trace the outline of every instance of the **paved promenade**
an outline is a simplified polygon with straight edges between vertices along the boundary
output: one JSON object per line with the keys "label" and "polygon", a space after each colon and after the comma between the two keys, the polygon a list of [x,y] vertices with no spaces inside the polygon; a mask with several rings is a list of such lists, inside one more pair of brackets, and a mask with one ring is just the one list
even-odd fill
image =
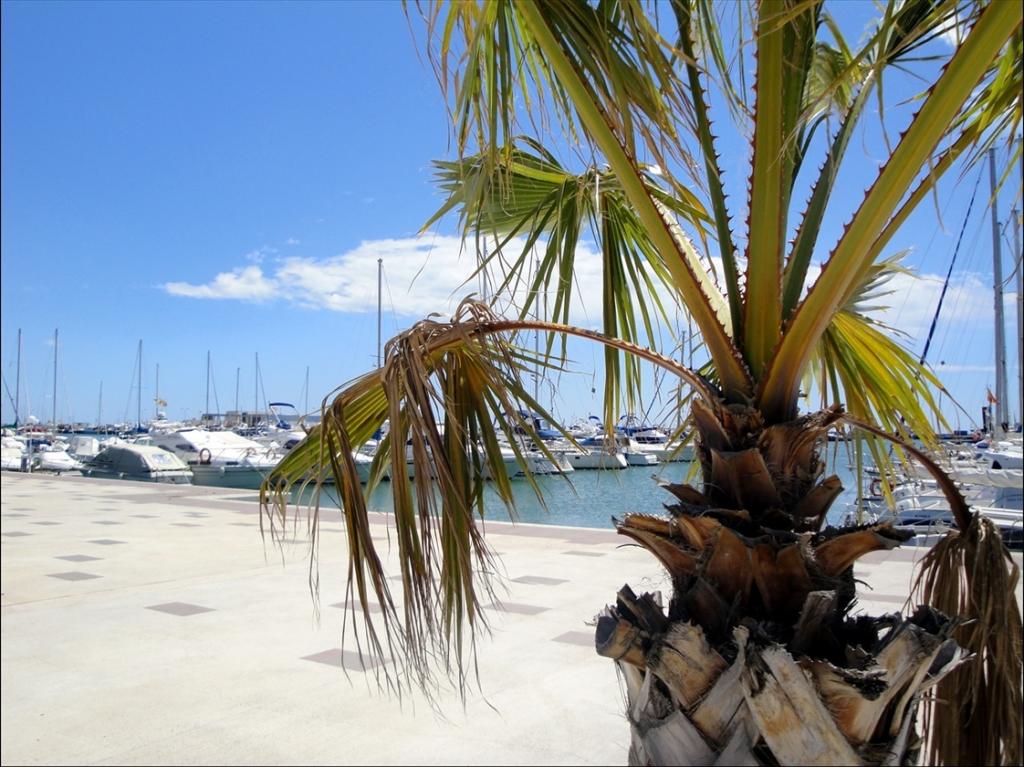
{"label": "paved promenade", "polygon": [[[245,491],[4,473],[0,482],[0,587],[2,591],[2,748],[3,765],[28,764],[625,764],[628,731],[613,663],[594,654],[591,620],[625,582],[638,591],[668,587],[654,559],[607,530],[488,522],[488,540],[500,555],[509,581],[504,611],[488,610],[494,634],[478,644],[482,692],[471,693],[464,708],[454,695],[443,696],[441,716],[413,694],[399,703],[379,692],[352,652],[341,654],[345,566],[344,534],[337,511],[326,515],[320,547],[321,615],[317,623],[308,586],[308,551],[304,522],[284,551],[260,539],[257,506]],[[866,557],[856,574],[874,590],[862,587],[861,605],[872,613],[899,610],[908,591],[916,549],[909,549]],[[380,515],[374,525],[374,535],[387,541],[387,519]]]}

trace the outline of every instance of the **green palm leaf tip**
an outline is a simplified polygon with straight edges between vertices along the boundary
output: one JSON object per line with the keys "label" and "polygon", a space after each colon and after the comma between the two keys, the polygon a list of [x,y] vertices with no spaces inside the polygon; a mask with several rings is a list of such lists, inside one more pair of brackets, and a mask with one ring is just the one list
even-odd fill
{"label": "green palm leaf tip", "polygon": [[997,3],[988,6],[979,17],[970,34],[942,73],[848,225],[817,280],[794,314],[761,387],[759,405],[771,419],[782,419],[792,415],[799,378],[810,352],[850,290],[870,265],[874,253],[871,244],[884,230],[886,224],[953,121],[958,120],[962,107],[994,58],[995,53],[1020,24],[1019,8],[1007,3]]}

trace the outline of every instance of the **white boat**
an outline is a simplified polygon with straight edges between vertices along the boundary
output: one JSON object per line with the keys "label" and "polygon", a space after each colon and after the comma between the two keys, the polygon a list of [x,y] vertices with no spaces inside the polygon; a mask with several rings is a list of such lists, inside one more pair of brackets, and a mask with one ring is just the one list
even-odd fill
{"label": "white boat", "polygon": [[48,446],[41,446],[33,457],[33,471],[53,472],[59,475],[64,473],[80,471],[84,466],[83,462],[69,454],[67,444],[62,442],[56,442]]}
{"label": "white boat", "polygon": [[691,462],[694,457],[694,447],[692,443],[684,443],[678,440],[660,445],[639,443],[639,451],[654,455],[658,462],[666,463],[683,462]]}
{"label": "white boat", "polygon": [[578,419],[571,424],[568,428],[568,432],[574,439],[581,440],[585,438],[596,436],[604,434],[605,430],[604,426],[600,419],[596,415],[591,415],[586,419]]}
{"label": "white boat", "polygon": [[193,484],[237,488],[258,489],[264,479],[284,456],[278,449],[265,446],[227,430],[215,431],[192,429],[175,432],[151,434],[138,441],[144,444],[152,444],[174,453],[193,471]]}
{"label": "white boat", "polygon": [[[353,451],[353,457],[360,483],[365,484],[369,481],[373,460],[373,456],[359,451]],[[323,477],[323,484],[330,485],[335,484],[334,476],[330,469],[328,464],[327,470]]]}
{"label": "white boat", "polygon": [[86,461],[82,471],[84,476],[177,484],[191,484],[193,475],[189,467],[174,453],[153,445],[120,442],[106,446],[95,456]]}
{"label": "white boat", "polygon": [[[369,475],[369,465],[375,455],[379,445],[379,440],[373,439],[363,444],[354,454],[359,468],[361,480],[366,483]],[[507,477],[511,478],[522,475],[519,464],[513,450],[508,445],[502,445],[500,449],[505,473]],[[406,476],[411,480],[415,475],[413,460],[412,445],[406,444]],[[483,475],[485,479],[491,479],[492,475],[486,462],[483,466]],[[385,479],[392,479],[392,469],[389,467],[384,476]],[[363,474],[363,463],[366,463],[365,478]],[[431,476],[435,476],[435,472],[431,468]]]}
{"label": "white boat", "polygon": [[[654,456],[657,462],[689,462],[693,460],[694,452],[692,443],[685,443],[681,440],[671,440],[670,436],[663,430],[657,427],[644,424],[634,415],[625,415],[620,418],[615,431],[630,438],[635,444],[634,452],[644,453]],[[633,465],[646,465],[639,462]]]}
{"label": "white boat", "polygon": [[575,470],[614,470],[625,469],[628,464],[627,459],[617,443],[613,440],[610,444],[603,435],[594,435],[577,440],[581,450],[576,450],[571,448],[567,449],[562,453]]}
{"label": "white boat", "polygon": [[989,468],[999,470],[1024,469],[1024,450],[1021,445],[1008,441],[997,441],[990,443],[981,443],[975,446],[979,451],[979,459]]}
{"label": "white boat", "polygon": [[[271,447],[285,452],[289,451],[305,439],[307,432],[303,426],[304,418],[292,404],[284,402],[271,402],[267,404],[268,416],[267,422],[257,429],[243,435],[267,447]],[[291,410],[291,413],[281,411]]]}
{"label": "white boat", "polygon": [[573,466],[565,456],[565,453],[552,452],[551,459],[538,449],[529,449],[524,451],[523,455],[526,462],[526,469],[517,465],[516,476],[523,476],[527,474],[542,475],[571,473],[575,470]]}
{"label": "white boat", "polygon": [[[1007,545],[1013,548],[1021,548],[1024,531],[1024,469],[994,469],[983,461],[967,461],[960,458],[947,467],[948,474],[953,478],[972,511],[980,513],[992,520],[999,528]],[[926,540],[954,525],[954,519],[948,502],[934,479],[903,479],[895,483],[891,491],[893,504],[890,509],[882,495],[881,480],[876,477],[871,484],[869,496],[864,500],[859,513],[855,506],[848,510],[844,523],[853,523],[891,519],[901,526],[910,528],[926,536]]]}
{"label": "white boat", "polygon": [[27,471],[28,467],[27,454],[23,442],[7,434],[3,434],[0,446],[0,469],[16,471]]}
{"label": "white boat", "polygon": [[68,452],[79,460],[85,462],[99,454],[105,445],[100,440],[93,436],[85,435],[74,435],[70,440]]}
{"label": "white boat", "polygon": [[[641,445],[629,436],[617,430],[615,434],[615,450],[624,460],[624,466],[650,466],[659,464],[658,451],[642,449]],[[590,448],[595,445],[606,446],[606,436],[603,424],[597,416],[592,415],[586,420],[579,419],[569,427],[569,432],[582,446]],[[577,464],[576,468],[585,468]]]}
{"label": "white boat", "polygon": [[656,452],[642,449],[632,449],[624,454],[629,466],[653,466],[657,465],[661,462]]}

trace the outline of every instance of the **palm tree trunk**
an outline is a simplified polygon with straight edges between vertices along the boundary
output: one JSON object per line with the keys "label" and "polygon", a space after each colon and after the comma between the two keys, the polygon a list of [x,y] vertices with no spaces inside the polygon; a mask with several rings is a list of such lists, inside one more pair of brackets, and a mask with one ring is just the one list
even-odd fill
{"label": "palm tree trunk", "polygon": [[910,616],[850,616],[855,599],[853,564],[863,554],[897,547],[911,535],[885,524],[821,530],[829,507],[842,489],[837,477],[821,478],[824,467],[818,453],[828,427],[843,415],[838,407],[767,428],[750,408],[696,403],[693,413],[704,484],[702,490],[686,485],[665,485],[678,502],[667,506],[669,519],[631,513],[617,523],[617,530],[649,550],[667,570],[673,584],[670,602],[663,607],[660,593],[638,596],[625,585],[599,619],[595,641],[598,654],[614,659],[625,681],[632,736],[630,764],[899,765],[914,762],[921,745],[915,726],[920,695],[961,662],[966,654],[950,635],[957,624],[932,608],[921,606]]}
{"label": "palm tree trunk", "polygon": [[748,620],[735,628],[729,641],[712,648],[700,626],[684,621],[668,622],[656,595],[637,596],[624,586],[615,607],[608,608],[599,620],[595,645],[599,654],[614,658],[625,683],[632,738],[628,761],[632,765],[853,765],[898,765],[915,763],[921,743],[914,728],[920,695],[963,660],[963,653],[949,634],[954,624],[930,608],[919,608],[912,617],[857,618],[849,628],[868,641],[878,630],[885,635],[868,646],[851,643],[844,648],[849,662],[842,667],[820,657],[829,653],[826,646],[835,635],[821,619],[835,607],[835,593],[812,592],[805,603],[793,640],[785,647],[770,640],[760,625]]}

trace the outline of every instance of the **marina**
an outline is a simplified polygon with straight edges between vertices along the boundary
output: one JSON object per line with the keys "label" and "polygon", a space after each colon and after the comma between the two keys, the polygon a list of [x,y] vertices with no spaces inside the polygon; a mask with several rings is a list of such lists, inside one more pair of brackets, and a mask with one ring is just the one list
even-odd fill
{"label": "marina", "polygon": [[[239,429],[205,429],[178,423],[164,429],[152,421],[150,433],[101,438],[70,434],[48,435],[44,432],[4,433],[4,470],[50,473],[180,483],[255,491],[289,449],[305,434],[285,420],[274,419],[274,424],[258,429],[240,424]],[[573,446],[546,423],[541,429],[551,458],[525,442],[521,447],[526,465],[521,467],[509,445],[502,448],[508,475],[513,481],[516,520],[533,523],[589,527],[609,524],[611,516],[628,512],[661,513],[670,496],[661,483],[699,483],[697,466],[690,460],[678,460],[679,455],[692,456],[693,445],[667,448],[664,440],[640,446],[633,437],[618,432],[611,443],[592,427],[589,433],[576,425],[568,429],[580,447]],[[931,545],[953,524],[947,503],[933,481],[916,472],[892,478],[891,500],[885,497],[878,472],[869,466],[859,492],[848,443],[841,440],[824,443],[825,474],[836,474],[844,487],[826,518],[826,524],[839,525],[888,520],[917,532],[916,544]],[[1020,549],[1024,535],[1020,441],[1012,439],[1004,442],[944,443],[946,452],[940,462],[950,471],[971,504],[996,521],[1010,546]],[[390,511],[392,469],[387,470],[384,482],[374,489],[368,500],[374,508]],[[353,455],[361,482],[367,483],[377,443],[373,440]],[[490,519],[507,519],[509,513],[489,489],[484,498]],[[330,482],[319,497],[322,504],[337,507],[337,500]],[[314,499],[312,487],[294,491],[293,499],[304,504]],[[523,478],[533,473],[542,497]],[[110,468],[113,463],[136,466],[135,471]],[[412,479],[411,454],[404,473]],[[256,492],[244,497],[255,502]]]}
{"label": "marina", "polygon": [[782,0],[635,2],[210,3],[32,3],[3,0],[3,338],[0,430],[0,764],[874,765],[1024,764],[1021,615],[1024,600],[1024,269],[1020,177],[1024,91],[1024,4],[1017,2]]}

